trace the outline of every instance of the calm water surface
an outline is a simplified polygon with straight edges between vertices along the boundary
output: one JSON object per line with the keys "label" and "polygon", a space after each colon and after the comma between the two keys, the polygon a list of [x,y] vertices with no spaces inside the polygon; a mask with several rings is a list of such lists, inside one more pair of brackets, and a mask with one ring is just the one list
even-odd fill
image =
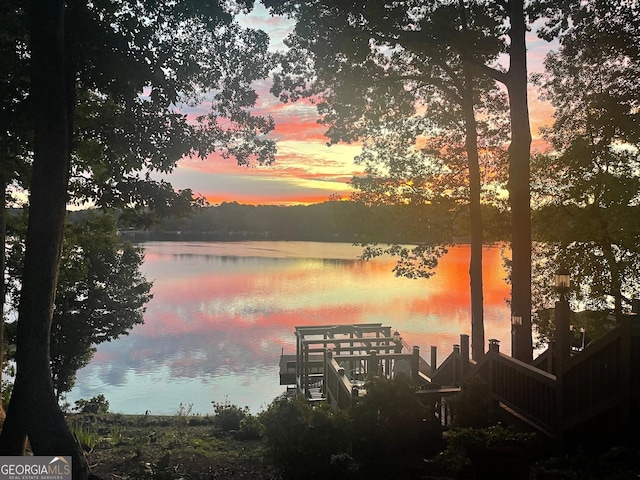
{"label": "calm water surface", "polygon": [[[393,277],[393,259],[382,259],[366,262],[357,259],[360,249],[349,244],[305,242],[246,242],[216,243],[154,242],[145,244],[146,256],[142,269],[147,278],[153,281],[153,298],[147,307],[144,325],[135,327],[128,336],[100,346],[92,362],[78,373],[76,388],[67,396],[70,402],[104,393],[113,412],[132,413],[175,414],[182,405],[192,405],[193,411],[203,414],[213,413],[211,402],[232,402],[258,413],[285,389],[279,385],[278,363],[281,352],[295,353],[294,326],[380,322],[398,329],[408,344],[420,346],[423,356],[428,359],[431,344],[437,346],[440,362],[448,355],[462,333],[470,334],[469,306],[468,247],[456,247],[441,261],[436,275],[432,279],[412,280]],[[486,248],[484,252],[485,338],[501,339],[501,350],[510,353],[510,315],[505,300],[509,294],[499,248]]]}

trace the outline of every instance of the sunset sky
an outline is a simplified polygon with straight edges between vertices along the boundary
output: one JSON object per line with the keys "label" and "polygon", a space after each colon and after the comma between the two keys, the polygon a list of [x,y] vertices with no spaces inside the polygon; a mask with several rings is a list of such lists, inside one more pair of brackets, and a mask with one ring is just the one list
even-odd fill
{"label": "sunset sky", "polygon": [[[352,190],[347,183],[354,175],[361,172],[360,167],[354,164],[353,159],[360,151],[359,146],[342,144],[327,147],[323,126],[317,124],[318,117],[314,106],[302,103],[282,104],[269,93],[270,82],[265,81],[255,85],[260,95],[256,108],[271,115],[275,120],[276,128],[270,135],[277,143],[276,161],[272,166],[240,167],[231,160],[224,160],[212,155],[204,160],[186,158],[180,161],[176,170],[165,178],[177,189],[189,188],[206,198],[212,204],[235,201],[248,204],[270,204],[283,205],[317,203],[325,201],[334,193],[347,198]],[[270,16],[258,2],[253,13],[242,20],[245,25],[266,31],[271,36],[271,48],[278,51],[284,48],[283,40],[293,26],[290,20]],[[549,123],[552,110],[550,106],[539,101],[536,90],[530,88],[530,110],[534,147],[539,126]],[[538,39],[531,33],[528,42],[530,72],[541,71],[543,58],[549,49],[548,43]]]}

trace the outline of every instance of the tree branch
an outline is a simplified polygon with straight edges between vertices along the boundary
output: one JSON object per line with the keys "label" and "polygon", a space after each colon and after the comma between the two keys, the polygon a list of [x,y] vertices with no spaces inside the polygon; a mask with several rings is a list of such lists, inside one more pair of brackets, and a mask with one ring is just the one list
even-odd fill
{"label": "tree branch", "polygon": [[485,75],[506,86],[510,82],[510,77],[509,72],[503,72],[487,65],[485,63],[479,62],[475,59],[471,58],[470,61]]}
{"label": "tree branch", "polygon": [[508,12],[510,8],[509,1],[507,0],[496,0],[495,3],[500,6],[506,11],[504,12]]}
{"label": "tree branch", "polygon": [[427,83],[439,89],[440,90],[455,103],[461,104],[462,100],[461,96],[453,89],[447,86],[444,80],[426,75],[403,75],[395,77],[386,77],[384,80],[395,82],[412,80]]}

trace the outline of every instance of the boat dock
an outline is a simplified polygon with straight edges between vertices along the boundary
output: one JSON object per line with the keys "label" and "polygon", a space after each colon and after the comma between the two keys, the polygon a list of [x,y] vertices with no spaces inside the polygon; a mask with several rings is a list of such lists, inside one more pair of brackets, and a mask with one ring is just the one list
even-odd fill
{"label": "boat dock", "polygon": [[436,348],[431,346],[431,363],[420,357],[420,349],[404,344],[398,332],[380,324],[331,325],[295,328],[296,354],[282,354],[280,362],[280,383],[287,386],[287,392],[315,401],[326,401],[336,410],[349,408],[355,398],[366,395],[367,381],[373,377],[393,378],[398,375],[409,375],[417,386],[417,393],[434,406],[434,410],[444,426],[451,418],[446,399],[461,392],[466,380],[473,375],[489,384],[494,405],[516,423],[555,439],[579,436],[601,430],[604,434],[633,435],[640,421],[640,318],[636,311],[625,316],[618,325],[606,334],[580,349],[573,349],[566,345],[566,353],[554,344],[529,364],[500,352],[500,341],[489,339],[488,351],[476,362],[469,358],[469,335],[460,335],[460,345],[454,345],[451,354],[436,368]]}

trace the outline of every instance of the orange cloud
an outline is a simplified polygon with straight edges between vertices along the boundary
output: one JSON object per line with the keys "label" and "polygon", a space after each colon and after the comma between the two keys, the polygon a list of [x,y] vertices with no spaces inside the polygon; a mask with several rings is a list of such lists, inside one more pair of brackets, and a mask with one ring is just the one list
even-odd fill
{"label": "orange cloud", "polygon": [[276,126],[274,136],[276,140],[294,140],[300,142],[316,142],[322,144],[326,143],[327,139],[324,135],[326,127],[318,124],[313,118],[307,119],[295,117],[282,118],[279,122],[276,118]]}

